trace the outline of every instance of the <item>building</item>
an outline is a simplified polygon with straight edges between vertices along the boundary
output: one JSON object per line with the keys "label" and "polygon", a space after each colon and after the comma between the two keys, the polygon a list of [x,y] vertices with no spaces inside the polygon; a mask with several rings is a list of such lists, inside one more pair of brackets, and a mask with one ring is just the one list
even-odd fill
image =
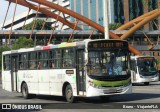
{"label": "building", "polygon": [[[108,0],[108,12],[109,22],[110,24],[117,23],[121,23],[123,24],[147,12],[155,9],[159,7],[160,5],[160,0]],[[103,0],[47,0],[57,4],[58,4],[82,15],[86,17],[103,26],[104,22],[103,13]],[[21,28],[26,17],[28,11],[27,11],[22,14],[20,14],[16,15],[14,23],[13,29],[19,29]],[[146,30],[157,30],[157,28],[154,24],[150,23],[144,26],[145,31]],[[35,15],[36,11],[31,11],[27,20],[26,23],[27,24],[34,20]],[[12,19],[8,20],[7,19],[4,29],[10,29],[11,23],[12,23]],[[65,14],[66,19],[70,21],[75,22],[75,19]],[[51,22],[53,27],[55,26],[55,24],[53,24],[57,21],[54,19],[48,19],[47,23],[48,22]],[[56,25],[56,26],[56,30],[60,30],[62,25],[59,21]],[[44,19],[45,16],[43,14],[39,14],[38,17],[40,19]],[[91,28],[87,26],[80,26],[81,28],[86,30]],[[158,18],[154,20],[157,24],[160,24],[159,18]],[[51,11],[57,14],[60,12],[53,10]],[[64,26],[63,29],[70,29],[66,26]],[[63,16],[62,12],[60,15]]]}
{"label": "building", "polygon": [[[113,0],[114,2],[114,14],[115,12],[114,17],[115,15],[114,21],[117,22],[125,23],[138,17],[139,16],[143,15],[143,14],[155,9],[159,7],[160,7],[160,0]],[[145,31],[146,30],[157,30],[157,27],[153,24],[151,23],[144,26]],[[158,24],[160,24],[160,20],[159,20],[160,18],[155,19],[157,20],[153,20]]]}
{"label": "building", "polygon": [[[103,26],[104,21],[103,14],[104,13],[103,9],[104,11],[103,6],[103,1],[105,0],[70,0],[70,9],[74,11],[75,12],[79,13],[79,14],[84,16],[99,24]],[[112,4],[113,6],[113,0],[108,0],[108,7],[109,17],[108,15],[109,19],[109,22],[110,24],[115,22],[113,20],[114,14],[112,13],[113,9]],[[91,29],[87,26],[81,26],[82,29]],[[75,21],[75,19],[71,17],[71,21]]]}
{"label": "building", "polygon": [[[25,26],[26,25],[32,22],[32,20],[33,22],[36,16],[36,11],[32,10],[29,12],[29,16],[28,14],[28,10],[27,10],[21,13],[16,15],[14,19],[14,23],[12,29],[14,30],[18,30],[22,29],[23,26],[25,21],[26,20]],[[70,7],[69,0],[47,0],[56,4],[58,4],[69,9]],[[12,21],[13,18],[9,18],[11,19],[6,20],[5,24],[3,28],[5,30],[9,30],[11,29]],[[49,18],[48,20],[47,18],[47,23],[51,24],[54,28],[54,24],[56,21],[55,19]],[[44,14],[38,13],[37,19],[41,19],[44,20],[46,19],[46,15]],[[56,29],[59,30],[61,27],[62,25],[59,21],[56,25]],[[54,10],[50,10],[53,12],[57,14],[58,14],[58,11]],[[66,19],[68,20],[70,19],[68,15],[65,15]],[[68,27],[66,26],[64,26],[63,29],[68,29]],[[1,28],[3,25],[3,23],[0,23]],[[27,20],[26,21],[27,14],[28,16]],[[61,16],[63,16],[62,14],[61,12]]]}
{"label": "building", "polygon": [[[29,12],[29,16],[28,14],[28,10],[25,11],[15,16],[12,29],[14,30],[21,30],[24,25],[25,19],[26,21],[25,25],[26,25],[32,22],[33,21],[34,21],[36,15],[36,11],[32,10]],[[3,29],[8,30],[10,30],[11,28],[12,22],[12,18],[9,19],[5,21],[5,25],[4,25]],[[45,20],[46,16],[45,14],[38,13],[38,19],[40,19]],[[46,21],[51,24],[51,20],[50,18]],[[26,18],[27,14],[28,16],[27,21]],[[2,23],[0,25],[1,26],[4,24]]]}
{"label": "building", "polygon": [[[160,5],[160,0],[108,0],[108,12],[109,22],[110,24],[117,23],[121,23],[123,24],[138,17],[139,16],[143,15],[143,14],[155,9],[159,7]],[[70,9],[90,19],[103,26],[104,21],[103,14],[103,0],[70,0]],[[157,30],[157,27],[153,24],[152,23],[144,26],[144,29],[147,30]],[[158,22],[159,19],[157,19],[154,21],[158,24],[159,20]],[[81,28],[88,29],[88,27],[87,26]],[[72,19],[70,20],[74,21],[74,19]]]}

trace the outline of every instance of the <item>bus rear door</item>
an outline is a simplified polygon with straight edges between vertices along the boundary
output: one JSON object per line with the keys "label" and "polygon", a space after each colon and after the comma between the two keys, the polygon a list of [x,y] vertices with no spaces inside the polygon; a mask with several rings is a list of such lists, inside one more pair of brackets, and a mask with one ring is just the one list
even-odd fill
{"label": "bus rear door", "polygon": [[85,83],[85,79],[84,66],[85,68],[84,64],[85,66],[84,59],[84,50],[77,50],[76,53],[76,67],[77,81],[77,94],[80,95],[85,95],[86,88],[85,85],[86,85]]}
{"label": "bus rear door", "polygon": [[18,65],[18,56],[16,55],[12,55],[11,58],[11,85],[12,91],[17,91],[17,82],[18,84],[17,79]]}

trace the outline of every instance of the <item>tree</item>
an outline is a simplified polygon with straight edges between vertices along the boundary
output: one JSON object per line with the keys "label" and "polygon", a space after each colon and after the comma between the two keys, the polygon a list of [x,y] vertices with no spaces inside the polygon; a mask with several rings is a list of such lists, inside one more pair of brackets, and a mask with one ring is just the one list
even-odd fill
{"label": "tree", "polygon": [[[34,30],[41,30],[42,26],[43,26],[44,20],[38,19],[37,18],[35,25]],[[32,30],[32,27],[34,23],[34,21],[31,22],[31,23],[24,26],[24,30]],[[46,24],[44,26],[43,30],[51,30],[51,24],[46,22]]]}
{"label": "tree", "polygon": [[121,26],[123,24],[121,23],[113,23],[115,24],[110,24],[109,26],[109,30],[115,30]]}
{"label": "tree", "polygon": [[34,46],[34,43],[32,39],[28,39],[25,37],[19,37],[15,42],[12,47],[13,50],[21,48],[29,48]]}
{"label": "tree", "polygon": [[159,71],[160,69],[160,59],[157,59],[157,64]]}

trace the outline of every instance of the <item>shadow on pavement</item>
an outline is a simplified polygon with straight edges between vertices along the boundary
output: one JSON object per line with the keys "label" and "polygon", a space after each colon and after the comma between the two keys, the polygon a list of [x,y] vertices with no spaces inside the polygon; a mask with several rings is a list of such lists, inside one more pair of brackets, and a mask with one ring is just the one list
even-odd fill
{"label": "shadow on pavement", "polygon": [[146,87],[155,86],[157,86],[155,85],[160,86],[160,82],[150,82],[150,84],[148,85],[143,84],[145,83],[134,83],[132,84],[133,88],[135,86],[145,86]]}
{"label": "shadow on pavement", "polygon": [[[76,98],[76,102],[74,103],[89,103],[93,104],[108,103],[116,103],[125,102],[123,103],[127,102],[127,103],[131,101],[137,101],[137,104],[139,100],[152,99],[156,98],[160,98],[160,94],[144,93],[133,93],[131,94],[111,96],[110,99],[102,99],[98,97],[92,97],[88,98],[84,97],[80,97]],[[42,95],[38,95],[34,98],[30,100],[38,99],[41,100],[45,100],[47,101],[45,102],[50,101],[48,102],[53,101],[54,104],[56,102],[54,101],[58,101],[59,104],[59,101],[63,103],[67,103],[67,100],[66,102],[65,97],[55,96]],[[20,98],[22,96],[16,96]]]}

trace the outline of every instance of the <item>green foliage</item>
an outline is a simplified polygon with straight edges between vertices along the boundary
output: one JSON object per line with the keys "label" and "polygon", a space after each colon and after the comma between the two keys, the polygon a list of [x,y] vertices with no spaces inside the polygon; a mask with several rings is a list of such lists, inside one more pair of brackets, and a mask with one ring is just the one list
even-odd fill
{"label": "green foliage", "polygon": [[[38,19],[37,18],[36,23],[34,27],[34,30],[41,30],[42,26],[43,26],[44,20]],[[33,21],[29,24],[24,26],[24,30],[32,30],[32,27],[34,23],[34,21]],[[51,30],[51,25],[48,23],[46,23],[43,29],[44,30]]]}
{"label": "green foliage", "polygon": [[64,38],[60,41],[63,42],[67,42],[67,40],[68,39]]}
{"label": "green foliage", "polygon": [[157,59],[157,62],[158,70],[160,70],[160,59]]}
{"label": "green foliage", "polygon": [[115,24],[110,24],[109,26],[109,30],[115,30],[121,26],[123,24],[121,23],[113,23]]}
{"label": "green foliage", "polygon": [[[7,51],[9,51],[11,49],[7,46],[3,46],[5,47],[0,47],[0,63],[3,63],[2,62],[2,52]],[[1,72],[2,65],[3,64],[0,64],[0,70]]]}
{"label": "green foliage", "polygon": [[157,63],[160,64],[160,59],[157,59]]}
{"label": "green foliage", "polygon": [[15,42],[12,47],[13,51],[14,50],[22,48],[26,48],[33,47],[34,43],[32,39],[28,39],[25,37],[19,37]]}
{"label": "green foliage", "polygon": [[147,0],[142,0],[142,2],[143,6],[147,6],[149,2],[145,1]]}

